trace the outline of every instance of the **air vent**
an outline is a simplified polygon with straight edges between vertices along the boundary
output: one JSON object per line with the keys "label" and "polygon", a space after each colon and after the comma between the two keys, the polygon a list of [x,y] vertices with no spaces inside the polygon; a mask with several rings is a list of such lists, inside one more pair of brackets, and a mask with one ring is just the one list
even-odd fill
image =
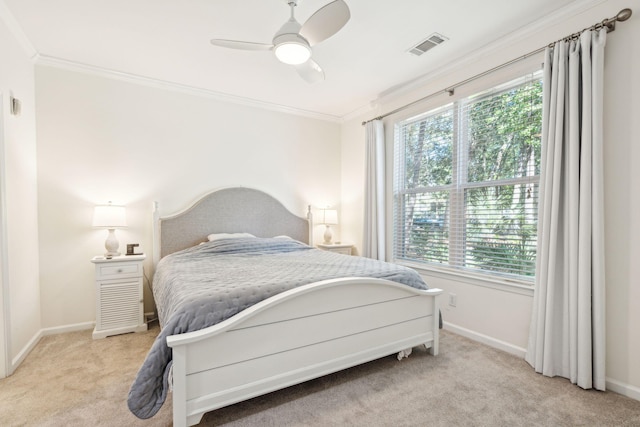
{"label": "air vent", "polygon": [[419,56],[423,54],[427,51],[436,46],[442,43],[446,40],[448,40],[448,38],[438,33],[433,33],[427,38],[408,50],[412,54]]}

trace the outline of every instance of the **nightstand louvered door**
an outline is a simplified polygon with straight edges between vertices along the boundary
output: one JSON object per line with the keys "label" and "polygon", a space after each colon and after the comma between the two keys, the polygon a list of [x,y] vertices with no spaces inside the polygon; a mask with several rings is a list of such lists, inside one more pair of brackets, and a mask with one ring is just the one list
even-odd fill
{"label": "nightstand louvered door", "polygon": [[146,330],[147,326],[144,321],[143,294],[143,267],[144,255],[114,257],[108,260],[98,256],[91,260],[96,266],[96,324],[93,334],[94,339],[103,338],[107,336],[130,332],[138,332]]}

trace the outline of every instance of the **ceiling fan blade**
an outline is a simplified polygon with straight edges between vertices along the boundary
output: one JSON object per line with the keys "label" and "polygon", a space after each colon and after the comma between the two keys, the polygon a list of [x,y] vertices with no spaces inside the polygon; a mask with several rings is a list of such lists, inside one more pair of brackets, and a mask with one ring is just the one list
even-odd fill
{"label": "ceiling fan blade", "polygon": [[210,41],[212,45],[228,48],[243,50],[270,50],[274,47],[272,44],[268,44],[249,42],[232,40],[218,39],[213,39]]}
{"label": "ceiling fan blade", "polygon": [[330,37],[336,33],[347,23],[350,18],[350,11],[346,3],[342,0],[335,0],[316,11],[301,27],[300,33],[309,43],[312,46]]}
{"label": "ceiling fan blade", "polygon": [[308,59],[305,63],[294,66],[301,77],[306,81],[311,84],[317,83],[324,80],[325,76],[322,68],[312,59]]}

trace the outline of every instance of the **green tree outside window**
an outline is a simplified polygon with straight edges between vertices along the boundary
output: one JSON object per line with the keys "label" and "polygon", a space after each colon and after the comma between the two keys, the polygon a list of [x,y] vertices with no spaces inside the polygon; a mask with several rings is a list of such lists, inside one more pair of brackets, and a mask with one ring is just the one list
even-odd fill
{"label": "green tree outside window", "polygon": [[396,125],[396,171],[394,183],[394,254],[397,260],[436,264],[494,274],[503,274],[531,278],[535,272],[538,190],[540,170],[542,103],[542,81],[538,74],[456,102]]}

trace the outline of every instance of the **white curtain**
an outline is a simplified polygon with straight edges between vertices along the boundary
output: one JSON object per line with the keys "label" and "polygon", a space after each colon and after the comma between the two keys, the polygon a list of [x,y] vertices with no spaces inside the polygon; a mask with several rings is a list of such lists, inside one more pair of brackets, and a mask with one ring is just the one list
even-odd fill
{"label": "white curtain", "polygon": [[544,69],[544,89],[542,156],[542,179],[540,191],[539,222],[536,275],[531,328],[526,359],[537,371],[548,376],[562,376],[581,387],[605,390],[605,326],[603,152],[603,77],[606,30],[583,32],[579,40],[558,42],[551,48],[547,48]]}
{"label": "white curtain", "polygon": [[364,215],[363,256],[380,260],[385,260],[385,249],[386,245],[385,236],[385,153],[384,128],[382,120],[373,120],[365,124],[366,140],[365,189],[364,206]]}

